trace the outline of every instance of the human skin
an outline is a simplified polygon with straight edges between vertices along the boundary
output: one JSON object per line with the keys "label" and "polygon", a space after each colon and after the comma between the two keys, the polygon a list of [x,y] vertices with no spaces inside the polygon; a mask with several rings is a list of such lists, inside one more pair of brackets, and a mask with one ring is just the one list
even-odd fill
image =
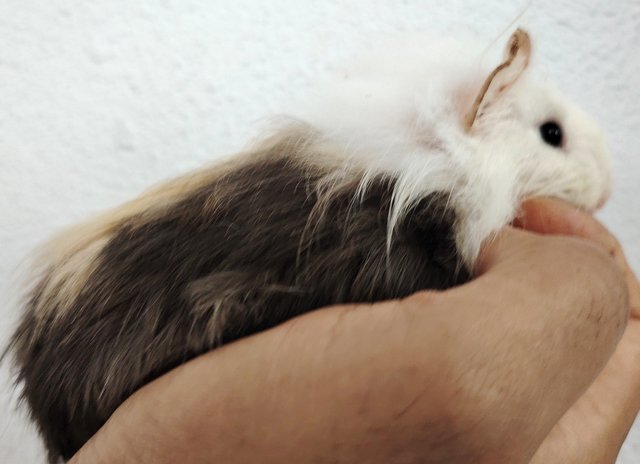
{"label": "human skin", "polygon": [[526,203],[517,224],[528,231],[508,227],[483,248],[473,282],[444,292],[423,291],[404,299],[371,304],[343,305],[322,309],[213,351],[184,364],[136,392],[70,462],[75,463],[359,463],[613,463],[640,405],[640,321],[635,318],[640,311],[638,284],[616,240],[594,218],[553,200],[537,200]]}

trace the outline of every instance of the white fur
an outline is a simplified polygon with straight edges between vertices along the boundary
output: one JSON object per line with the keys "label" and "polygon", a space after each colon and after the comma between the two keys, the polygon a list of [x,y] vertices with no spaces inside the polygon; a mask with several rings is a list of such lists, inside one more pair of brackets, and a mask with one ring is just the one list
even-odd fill
{"label": "white fur", "polygon": [[[515,218],[522,199],[533,196],[554,196],[588,210],[594,209],[605,200],[610,190],[609,154],[601,132],[588,116],[561,95],[549,84],[532,76],[530,68],[480,115],[471,133],[465,132],[462,119],[484,80],[500,61],[495,59],[489,66],[488,44],[484,48],[472,40],[453,42],[412,37],[378,50],[334,73],[321,85],[314,99],[297,115],[319,130],[322,140],[337,148],[342,155],[344,169],[356,168],[367,172],[362,189],[373,175],[384,173],[398,178],[390,217],[389,238],[397,222],[412,204],[434,191],[449,191],[451,204],[457,212],[456,237],[458,247],[466,264],[472,266],[483,241]],[[557,121],[563,127],[565,143],[560,149],[547,145],[540,136],[539,125],[550,120]]]}

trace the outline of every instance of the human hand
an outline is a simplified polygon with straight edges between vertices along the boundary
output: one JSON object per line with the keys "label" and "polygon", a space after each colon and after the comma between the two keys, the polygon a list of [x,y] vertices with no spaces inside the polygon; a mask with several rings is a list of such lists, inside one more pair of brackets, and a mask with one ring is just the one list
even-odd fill
{"label": "human hand", "polygon": [[[589,390],[585,391],[610,358],[627,322],[628,302],[624,276],[615,260],[602,250],[602,242],[584,233],[590,220],[572,229],[551,213],[564,206],[553,202],[530,205],[523,217],[524,226],[538,232],[575,235],[590,240],[544,235],[507,228],[485,248],[479,262],[478,277],[468,284],[445,292],[421,292],[403,300],[366,305],[343,305],[317,311],[199,357],[147,385],[125,402],[96,436],[72,459],[71,463],[220,462],[230,463],[341,462],[393,463],[398,462],[529,462],[533,454],[541,462],[573,462],[561,445],[572,439],[578,449],[583,432],[567,437],[578,417],[593,417],[581,398],[597,398],[609,385],[600,378],[613,369],[611,376],[626,385],[616,366],[635,367],[627,355],[618,355],[622,346],[636,347],[635,341],[626,342],[629,329],[613,358]],[[598,437],[625,436],[626,419],[638,411],[629,388],[619,403],[590,430],[605,430]],[[535,218],[549,218],[543,230]],[[620,407],[633,406],[620,417]]]}
{"label": "human hand", "polygon": [[580,236],[599,244],[606,250],[624,271],[629,293],[630,319],[624,334],[613,355],[603,371],[589,388],[567,412],[547,437],[533,459],[531,464],[556,463],[604,464],[614,462],[640,407],[640,285],[624,256],[620,244],[602,225],[589,216],[560,203],[543,200],[535,200],[523,206],[528,211],[524,216],[527,224],[520,224],[527,229],[543,233],[552,232]]}

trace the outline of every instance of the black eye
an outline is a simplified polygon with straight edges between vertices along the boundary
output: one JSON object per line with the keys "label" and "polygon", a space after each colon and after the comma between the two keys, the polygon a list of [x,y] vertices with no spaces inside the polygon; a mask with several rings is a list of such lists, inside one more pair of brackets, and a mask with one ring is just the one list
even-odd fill
{"label": "black eye", "polygon": [[540,126],[540,133],[543,140],[548,144],[552,146],[557,147],[561,146],[563,141],[563,133],[562,129],[559,124],[553,121],[550,121],[545,123]]}

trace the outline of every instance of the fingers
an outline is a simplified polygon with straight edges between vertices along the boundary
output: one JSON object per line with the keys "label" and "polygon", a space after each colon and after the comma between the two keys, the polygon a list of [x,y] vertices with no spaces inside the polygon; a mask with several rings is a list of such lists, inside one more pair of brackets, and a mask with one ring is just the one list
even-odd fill
{"label": "fingers", "polygon": [[617,239],[598,221],[591,215],[581,211],[561,201],[550,199],[532,199],[523,203],[520,215],[514,223],[517,227],[534,232],[544,234],[569,235],[585,239],[602,247],[614,260],[620,269],[624,272],[629,293],[630,311],[633,317],[640,318],[640,283],[631,268]]}
{"label": "fingers", "polygon": [[604,248],[623,269],[626,262],[620,244],[614,236],[598,221],[591,215],[581,211],[566,203],[553,199],[539,198],[527,200],[521,207],[521,213],[514,223],[517,227],[542,234],[568,235],[582,238],[597,244]]}
{"label": "fingers", "polygon": [[[563,417],[538,451],[533,462],[613,462],[634,420],[640,404],[637,392],[640,387],[640,372],[637,367],[640,360],[640,327],[637,320],[631,320],[614,354],[603,371],[583,396]],[[640,318],[640,285],[626,259],[619,243],[611,233],[591,215],[579,211],[561,202],[548,199],[534,199],[524,203],[521,215],[514,225],[537,233],[569,235],[586,239],[602,247],[609,254],[624,273],[628,290],[630,313],[633,318]]]}
{"label": "fingers", "polygon": [[598,377],[583,396],[569,409],[547,437],[530,464],[591,463],[613,463],[633,423],[640,406],[640,368],[640,321],[631,320],[623,337],[614,354]]}
{"label": "fingers", "polygon": [[[476,404],[488,404],[486,418],[504,413],[501,417],[528,417],[527,423],[508,423],[511,436],[519,435],[542,438],[591,383],[610,357],[621,336],[627,319],[628,304],[624,279],[619,267],[601,243],[612,244],[610,235],[595,222],[579,215],[567,218],[563,210],[537,208],[533,206],[523,214],[528,230],[506,228],[484,246],[477,262],[476,280],[449,293],[461,299],[457,302],[452,298],[448,307],[463,307],[458,326],[459,359],[469,359],[468,372],[457,373],[468,384],[491,385],[500,392],[491,399],[480,389],[469,394]],[[449,313],[455,316],[457,310],[451,309]],[[544,411],[538,408],[544,402]]]}

